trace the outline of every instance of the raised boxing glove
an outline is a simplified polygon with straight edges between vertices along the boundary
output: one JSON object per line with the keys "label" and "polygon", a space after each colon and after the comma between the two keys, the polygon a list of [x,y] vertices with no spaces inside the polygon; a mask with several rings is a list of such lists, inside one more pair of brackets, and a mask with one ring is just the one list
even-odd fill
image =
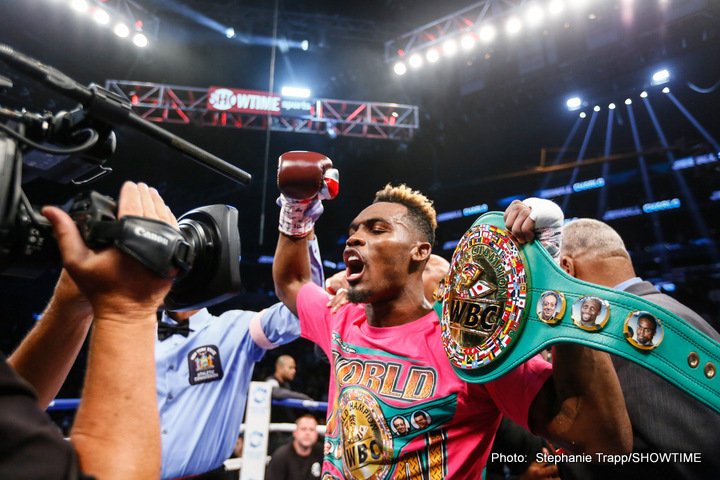
{"label": "raised boxing glove", "polygon": [[333,198],[339,193],[339,172],[332,167],[332,161],[324,155],[315,152],[301,151],[290,151],[279,156],[277,181],[281,194],[277,204],[281,206],[279,225],[279,230],[286,235],[296,237],[303,237],[312,231],[314,223],[323,211],[323,207],[320,200]]}

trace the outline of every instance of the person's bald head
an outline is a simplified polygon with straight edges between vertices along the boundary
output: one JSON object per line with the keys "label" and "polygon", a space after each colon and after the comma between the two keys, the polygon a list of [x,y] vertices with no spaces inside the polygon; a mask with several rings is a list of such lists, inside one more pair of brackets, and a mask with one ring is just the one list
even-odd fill
{"label": "person's bald head", "polygon": [[559,255],[561,268],[572,276],[589,282],[611,287],[635,276],[630,256],[620,235],[610,226],[598,220],[585,218],[572,221],[566,224],[562,231],[563,235]]}
{"label": "person's bald head", "polygon": [[275,372],[274,376],[281,382],[288,382],[292,381],[295,377],[296,373],[296,363],[293,357],[289,355],[282,355],[277,358],[275,365]]}

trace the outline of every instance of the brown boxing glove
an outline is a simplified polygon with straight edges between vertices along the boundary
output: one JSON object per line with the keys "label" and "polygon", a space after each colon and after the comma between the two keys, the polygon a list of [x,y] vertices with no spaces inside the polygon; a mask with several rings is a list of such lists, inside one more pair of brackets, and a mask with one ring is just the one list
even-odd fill
{"label": "brown boxing glove", "polygon": [[281,207],[279,226],[280,232],[292,237],[302,237],[310,233],[317,219],[323,210],[320,200],[334,198],[339,190],[339,174],[328,157],[320,153],[304,151],[290,151],[279,156],[277,181],[281,194],[278,203]]}

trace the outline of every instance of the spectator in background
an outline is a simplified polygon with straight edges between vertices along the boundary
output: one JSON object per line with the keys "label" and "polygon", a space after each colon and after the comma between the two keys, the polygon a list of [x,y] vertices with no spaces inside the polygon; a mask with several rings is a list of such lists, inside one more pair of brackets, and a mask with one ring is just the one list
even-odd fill
{"label": "spectator in background", "polygon": [[[64,266],[52,298],[42,317],[6,363],[1,355],[0,366],[0,479],[83,478],[81,472],[102,479],[134,479],[157,478],[160,471],[160,431],[152,366],[156,311],[172,284],[172,278],[161,278],[130,256],[113,247],[95,251],[86,246],[73,220],[63,210],[47,206],[42,212],[52,225]],[[43,411],[59,390],[93,322],[82,400],[71,433],[71,442],[67,442]],[[142,217],[174,225],[174,219],[157,192],[146,185],[126,182],[119,193],[117,215],[120,220],[127,216]]]}
{"label": "spectator in background", "polygon": [[293,391],[291,387],[291,383],[295,378],[297,370],[295,359],[289,355],[280,355],[275,362],[275,372],[265,380],[273,386],[272,399],[286,399],[290,398],[304,400],[311,400],[311,398],[304,393]]}
{"label": "spectator in background", "polygon": [[233,450],[232,458],[242,458],[244,443],[244,437],[241,433],[241,435],[239,435],[235,443]]}
{"label": "spectator in background", "polygon": [[305,414],[297,419],[292,441],[278,448],[272,455],[268,468],[266,478],[270,480],[312,480],[320,477],[323,457],[322,445],[318,442],[317,421],[311,414]]}
{"label": "spectator in background", "polygon": [[[720,468],[720,415],[652,372],[639,365],[617,356],[611,356],[624,396],[632,427],[634,453],[685,452],[701,453],[702,461],[697,463],[670,462],[666,463],[640,462],[614,466],[607,464],[567,463],[559,465],[563,479],[610,478],[614,480],[645,478],[680,479],[699,479],[716,478]],[[662,294],[650,283],[636,276],[632,262],[621,237],[608,224],[592,219],[579,219],[564,225],[559,265],[569,274],[581,280],[637,295],[680,316],[690,325],[715,340],[720,341],[720,335],[700,316],[668,295]]]}
{"label": "spectator in background", "polygon": [[[266,382],[273,384],[272,396],[273,400],[283,400],[287,399],[306,400],[312,400],[312,398],[303,393],[292,390],[290,382],[295,378],[297,369],[295,360],[292,356],[284,354],[278,357],[275,363],[275,369],[274,374],[266,378]],[[271,423],[292,423],[305,411],[289,407],[277,405],[273,405],[271,413]],[[282,432],[271,432],[269,439],[268,452],[272,452],[279,447],[287,442],[290,436],[286,433]]]}

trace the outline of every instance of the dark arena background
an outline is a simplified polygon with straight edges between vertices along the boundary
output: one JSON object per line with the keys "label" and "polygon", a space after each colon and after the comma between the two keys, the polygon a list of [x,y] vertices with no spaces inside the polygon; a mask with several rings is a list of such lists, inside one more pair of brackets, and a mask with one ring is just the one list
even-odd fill
{"label": "dark arena background", "polygon": [[[310,150],[327,154],[341,173],[340,197],[327,202],[316,228],[327,277],[340,270],[347,225],[385,183],[405,183],[433,199],[439,219],[435,252],[449,259],[458,240],[480,213],[504,209],[512,200],[533,196],[552,199],[563,207],[566,218],[589,217],[605,220],[623,236],[639,274],[701,314],[716,328],[720,326],[720,2],[713,0],[480,1],[374,0],[355,2],[299,0],[6,0],[0,3],[0,41],[65,73],[84,85],[94,82],[126,97],[139,115],[252,174],[248,187],[234,183],[129,127],[116,127],[117,151],[107,164],[114,171],[90,185],[94,190],[113,196],[126,178],[156,186],[176,214],[207,204],[225,203],[239,208],[242,245],[242,294],[210,310],[261,309],[276,302],[270,270],[277,238],[277,157],[288,150]],[[37,319],[51,294],[59,266],[49,264],[30,278],[0,277],[2,351],[8,356]],[[255,370],[254,378],[267,378],[279,353],[291,353],[299,363],[294,388],[324,401],[329,368],[308,342],[301,340],[268,353]],[[2,90],[0,107],[55,112],[72,108],[75,103],[1,62],[0,73],[14,84]],[[64,203],[82,188],[41,178],[23,185],[33,205]],[[211,100],[216,89],[281,100],[279,112],[235,106],[229,110]],[[79,397],[84,366],[83,352],[59,396]],[[308,89],[301,99],[281,90],[288,85]],[[67,431],[72,414],[60,411],[54,418]]]}

